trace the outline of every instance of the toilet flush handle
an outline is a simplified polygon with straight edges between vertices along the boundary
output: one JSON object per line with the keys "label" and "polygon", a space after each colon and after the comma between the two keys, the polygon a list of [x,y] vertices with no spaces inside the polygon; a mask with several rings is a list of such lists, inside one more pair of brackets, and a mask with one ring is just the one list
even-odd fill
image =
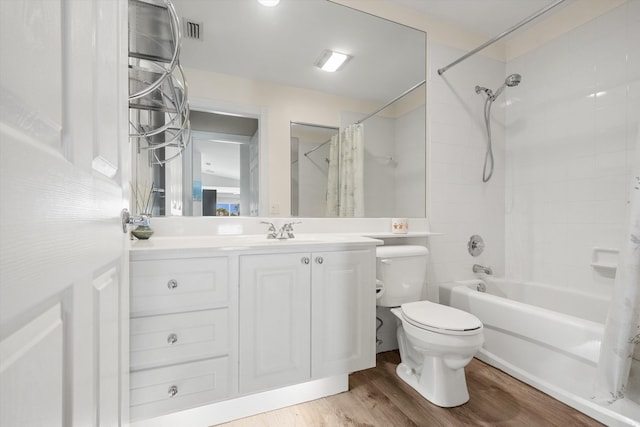
{"label": "toilet flush handle", "polygon": [[392,259],[388,259],[388,258],[386,259],[382,259],[379,261],[383,264],[388,264],[386,265],[392,264]]}
{"label": "toilet flush handle", "polygon": [[380,299],[383,295],[385,293],[384,282],[381,281],[383,280],[377,279],[376,280],[376,299]]}

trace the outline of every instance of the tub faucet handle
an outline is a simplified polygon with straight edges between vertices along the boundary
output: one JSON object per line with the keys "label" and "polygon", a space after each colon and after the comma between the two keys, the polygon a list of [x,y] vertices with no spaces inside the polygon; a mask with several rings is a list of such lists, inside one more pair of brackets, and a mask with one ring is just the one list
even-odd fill
{"label": "tub faucet handle", "polygon": [[472,269],[474,273],[483,273],[489,275],[493,274],[491,267],[486,267],[478,264],[474,264]]}

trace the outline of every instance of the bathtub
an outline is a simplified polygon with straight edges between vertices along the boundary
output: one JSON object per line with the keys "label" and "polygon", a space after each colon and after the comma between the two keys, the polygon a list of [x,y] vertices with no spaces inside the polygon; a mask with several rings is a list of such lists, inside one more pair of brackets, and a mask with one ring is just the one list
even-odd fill
{"label": "bathtub", "polygon": [[609,301],[605,297],[537,283],[521,283],[499,278],[489,277],[483,279],[454,282],[440,285],[439,290],[440,303],[461,309],[473,314],[481,320],[484,326],[485,342],[476,357],[609,426],[640,426],[640,411],[637,404],[621,400],[610,406],[604,407],[590,400]]}

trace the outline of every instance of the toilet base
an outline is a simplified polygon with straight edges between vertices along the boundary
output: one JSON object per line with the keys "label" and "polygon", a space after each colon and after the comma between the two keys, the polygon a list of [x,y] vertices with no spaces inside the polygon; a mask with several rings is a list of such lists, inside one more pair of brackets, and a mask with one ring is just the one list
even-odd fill
{"label": "toilet base", "polygon": [[469,400],[469,396],[463,367],[457,370],[430,370],[421,374],[415,372],[411,367],[404,363],[400,363],[396,369],[396,373],[402,380],[413,388],[431,403],[441,407],[452,407],[459,406],[465,403]]}

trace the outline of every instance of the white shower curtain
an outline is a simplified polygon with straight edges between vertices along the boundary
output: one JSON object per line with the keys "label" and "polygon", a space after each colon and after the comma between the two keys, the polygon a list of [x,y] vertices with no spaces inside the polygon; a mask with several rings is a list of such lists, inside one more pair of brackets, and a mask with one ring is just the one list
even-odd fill
{"label": "white shower curtain", "polygon": [[596,382],[596,394],[594,399],[602,403],[609,404],[625,397],[625,392],[629,389],[628,384],[633,355],[636,344],[640,344],[640,128],[639,126],[636,148],[633,179],[630,190],[630,213],[625,243],[620,252],[615,280],[614,292],[606,323],[604,337],[601,345]]}
{"label": "white shower curtain", "polygon": [[330,145],[327,197],[326,215],[330,217],[364,217],[364,132],[362,124],[352,124],[332,137]]}

